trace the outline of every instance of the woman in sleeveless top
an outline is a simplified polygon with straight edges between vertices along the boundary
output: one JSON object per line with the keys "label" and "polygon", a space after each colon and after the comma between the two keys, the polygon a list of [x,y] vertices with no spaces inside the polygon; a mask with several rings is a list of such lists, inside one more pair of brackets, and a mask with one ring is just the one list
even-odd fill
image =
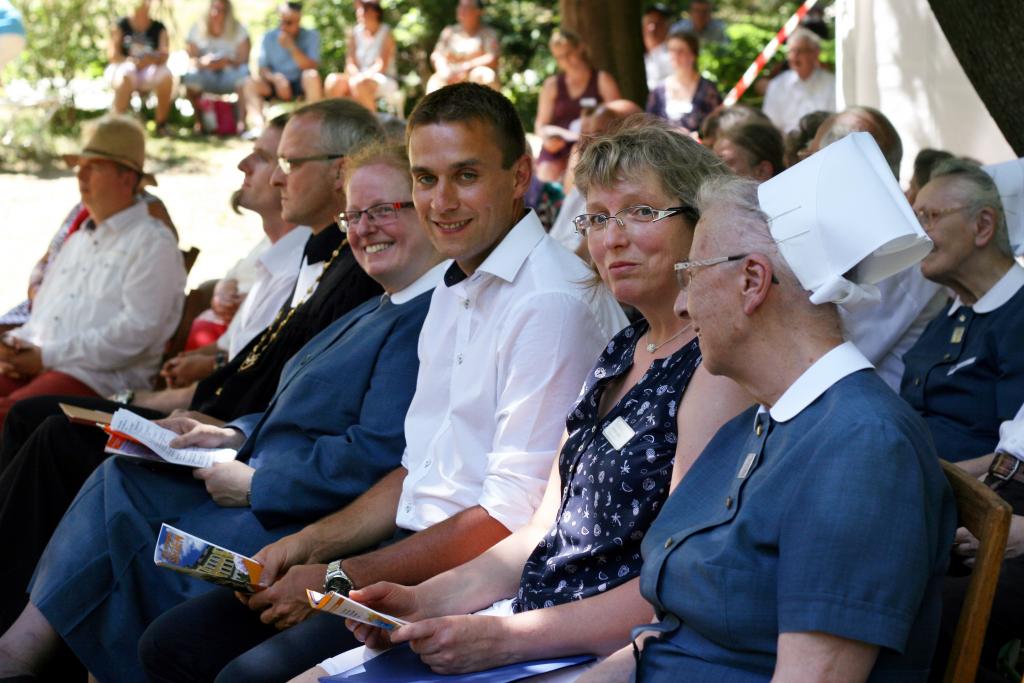
{"label": "woman in sleeveless top", "polygon": [[619,88],[612,74],[596,70],[590,63],[586,48],[576,33],[563,29],[555,31],[549,43],[550,50],[556,61],[560,73],[545,79],[539,99],[534,131],[544,142],[538,158],[537,177],[544,182],[561,182],[572,147],[579,135],[579,122],[584,108],[591,109],[603,102],[620,99]]}
{"label": "woman in sleeveless top", "polygon": [[389,26],[382,22],[383,11],[379,2],[365,0],[356,4],[357,23],[349,35],[345,71],[341,73],[330,73],[325,79],[325,90],[328,97],[350,97],[371,111],[376,111],[377,97],[386,97],[397,91],[395,59],[395,43]]}
{"label": "woman in sleeveless top", "polygon": [[[638,116],[612,135],[585,144],[575,174],[590,213],[577,217],[576,226],[586,237],[598,275],[621,302],[634,306],[645,316],[613,337],[585,381],[581,396],[570,410],[560,453],[553,466],[545,494],[531,522],[470,562],[410,588],[382,581],[351,593],[352,599],[414,623],[392,632],[392,641],[412,641],[412,648],[436,673],[459,674],[532,659],[586,654],[602,656],[629,642],[630,628],[654,613],[639,594],[640,544],[672,486],[678,482],[719,426],[750,404],[750,398],[733,382],[710,376],[701,366],[700,347],[686,317],[674,314],[673,302],[678,290],[673,264],[687,257],[697,216],[692,206],[702,180],[728,173],[724,165],[700,144],[653,117]],[[324,673],[335,674],[373,654],[354,649],[322,663],[291,682],[311,683]],[[349,621],[356,636],[372,648],[388,644],[384,632]]]}
{"label": "woman in sleeveless top", "polygon": [[113,111],[123,113],[128,109],[132,94],[138,91],[142,96],[153,91],[158,99],[155,117],[158,133],[164,134],[172,100],[173,77],[166,65],[169,52],[168,34],[163,24],[151,18],[149,11],[151,0],[143,0],[136,5],[132,14],[119,19],[112,30],[108,46],[108,58],[110,63],[104,73],[114,89]]}
{"label": "woman in sleeveless top", "polygon": [[701,76],[696,66],[699,53],[699,40],[694,34],[684,31],[673,31],[666,41],[674,72],[650,92],[646,111],[666,119],[688,131],[699,131],[704,118],[720,105],[722,100],[715,85]]}

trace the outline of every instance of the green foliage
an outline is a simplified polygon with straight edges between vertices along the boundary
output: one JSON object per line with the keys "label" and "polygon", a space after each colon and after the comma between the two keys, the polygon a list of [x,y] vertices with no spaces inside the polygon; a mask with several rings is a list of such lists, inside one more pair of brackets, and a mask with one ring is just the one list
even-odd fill
{"label": "green foliage", "polygon": [[[502,55],[499,77],[502,84],[502,90],[516,105],[525,121],[530,122],[534,119],[540,83],[544,76],[554,72],[554,63],[547,50],[546,41],[559,19],[557,3],[543,0],[518,0],[514,2],[489,3],[483,19],[499,33]],[[397,48],[397,69],[407,98],[407,112],[422,95],[426,81],[432,71],[429,58],[440,33],[445,26],[455,23],[456,0],[396,0],[385,3],[384,21],[393,27]],[[318,29],[321,36],[321,70],[323,74],[341,70],[344,66],[348,33],[355,20],[352,0],[317,0],[306,5],[306,22]]]}
{"label": "green foliage", "polygon": [[106,44],[111,17],[115,16],[114,0],[23,0],[18,6],[25,18],[27,47],[19,67],[19,76],[34,82],[46,79],[51,82],[66,83],[76,76],[100,74],[106,61]]}
{"label": "green foliage", "polygon": [[[779,30],[794,8],[785,5],[785,11],[780,11],[777,17],[767,16],[748,17],[746,21],[737,21],[728,25],[726,31],[730,41],[729,45],[713,44],[702,46],[699,61],[699,68],[706,77],[716,82],[723,96],[738,83],[745,71]],[[785,47],[782,46],[761,72],[762,76],[772,74],[785,62]],[[822,41],[821,61],[833,65],[835,60],[834,40]],[[760,106],[763,98],[750,89],[742,96],[741,103],[751,106]]]}

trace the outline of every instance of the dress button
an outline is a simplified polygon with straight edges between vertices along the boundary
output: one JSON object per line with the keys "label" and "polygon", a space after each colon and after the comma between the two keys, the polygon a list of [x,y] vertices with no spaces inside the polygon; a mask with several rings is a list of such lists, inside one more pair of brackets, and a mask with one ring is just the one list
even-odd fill
{"label": "dress button", "polygon": [[432,462],[430,459],[428,459],[424,461],[424,468],[429,468]]}
{"label": "dress button", "polygon": [[951,354],[947,353],[943,356],[944,361],[945,360],[948,360],[952,358]]}
{"label": "dress button", "polygon": [[762,425],[760,422],[756,424],[755,428],[755,432],[756,436],[760,436],[761,435],[763,430]]}
{"label": "dress button", "polygon": [[669,549],[673,545],[674,541],[675,540],[670,537],[668,538],[667,538],[664,544],[665,549]]}
{"label": "dress button", "polygon": [[913,384],[915,385],[913,386],[919,386],[921,382],[920,378],[914,378]]}
{"label": "dress button", "polygon": [[457,359],[457,364],[460,365],[463,363],[463,354],[459,353],[457,356],[456,361]]}
{"label": "dress button", "polygon": [[470,302],[468,299],[464,299],[463,301],[463,305],[465,309],[468,309],[470,306]]}
{"label": "dress button", "polygon": [[731,509],[733,501],[733,499],[731,496],[727,496],[725,500],[725,505],[726,509]]}
{"label": "dress button", "polygon": [[966,320],[966,316],[962,314],[958,317],[959,322],[965,322]]}
{"label": "dress button", "polygon": [[405,512],[407,513],[411,513],[412,509],[412,508],[411,504],[406,504],[405,508]]}

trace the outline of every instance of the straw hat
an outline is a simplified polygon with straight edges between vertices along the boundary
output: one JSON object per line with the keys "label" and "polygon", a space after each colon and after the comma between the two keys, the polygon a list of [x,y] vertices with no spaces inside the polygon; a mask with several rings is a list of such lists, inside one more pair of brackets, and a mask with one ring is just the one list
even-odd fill
{"label": "straw hat", "polygon": [[142,174],[143,181],[156,186],[155,178],[144,170],[145,160],[145,134],[141,126],[132,118],[119,115],[107,115],[97,121],[80,154],[63,155],[64,161],[70,166],[77,166],[81,160],[92,158],[109,160]]}

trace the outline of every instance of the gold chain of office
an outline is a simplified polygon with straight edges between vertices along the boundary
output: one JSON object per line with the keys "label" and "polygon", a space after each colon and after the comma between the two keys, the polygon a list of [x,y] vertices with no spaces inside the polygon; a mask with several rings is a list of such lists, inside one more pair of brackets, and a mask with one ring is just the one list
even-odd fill
{"label": "gold chain of office", "polygon": [[286,315],[280,310],[270,326],[264,331],[256,344],[248,354],[240,366],[239,371],[244,371],[255,365],[259,360],[262,354],[269,347],[288,324],[297,310],[308,301],[323,276],[328,270],[336,258],[349,242],[344,238],[339,245],[332,253],[314,282],[310,285],[301,301],[289,309]]}

